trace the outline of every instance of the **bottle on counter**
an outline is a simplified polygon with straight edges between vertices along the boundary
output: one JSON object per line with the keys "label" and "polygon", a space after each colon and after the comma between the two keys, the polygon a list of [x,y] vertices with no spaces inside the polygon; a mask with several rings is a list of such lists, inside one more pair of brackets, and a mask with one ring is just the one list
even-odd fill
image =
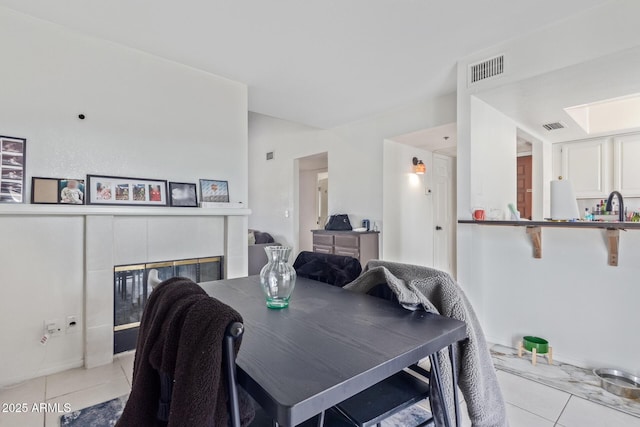
{"label": "bottle on counter", "polygon": [[600,204],[598,204],[600,203],[596,204],[595,210],[592,212],[597,215],[598,214],[600,214]]}
{"label": "bottle on counter", "polygon": [[606,214],[606,205],[604,200],[601,200],[601,206],[600,204],[601,208],[600,211],[602,215]]}
{"label": "bottle on counter", "polygon": [[583,220],[584,219],[586,221],[592,221],[593,217],[589,210],[589,208],[585,208],[585,212]]}

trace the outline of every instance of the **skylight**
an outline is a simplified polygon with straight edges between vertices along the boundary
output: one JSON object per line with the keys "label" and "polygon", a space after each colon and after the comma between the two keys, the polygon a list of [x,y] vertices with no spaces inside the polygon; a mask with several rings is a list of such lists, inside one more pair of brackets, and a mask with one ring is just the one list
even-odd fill
{"label": "skylight", "polygon": [[640,93],[626,96],[570,107],[564,109],[583,130],[588,134],[592,134],[640,128]]}

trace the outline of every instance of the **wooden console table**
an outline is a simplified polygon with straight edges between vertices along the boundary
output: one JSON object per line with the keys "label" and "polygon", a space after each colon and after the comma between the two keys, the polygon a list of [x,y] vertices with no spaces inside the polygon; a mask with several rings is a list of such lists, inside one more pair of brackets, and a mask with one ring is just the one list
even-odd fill
{"label": "wooden console table", "polygon": [[313,251],[320,253],[333,254],[357,258],[360,262],[363,268],[369,260],[379,258],[379,231],[373,231],[362,232],[346,231],[312,230],[313,236]]}

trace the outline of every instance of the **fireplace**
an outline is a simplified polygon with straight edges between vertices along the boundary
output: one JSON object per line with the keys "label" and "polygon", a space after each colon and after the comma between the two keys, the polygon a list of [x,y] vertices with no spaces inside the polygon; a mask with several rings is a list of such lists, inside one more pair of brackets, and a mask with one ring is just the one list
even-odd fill
{"label": "fireplace", "polygon": [[223,267],[222,256],[157,262],[139,264],[114,266],[114,335],[113,350],[114,354],[134,349],[136,344],[140,322],[145,304],[149,297],[152,290],[148,282],[149,272],[154,269],[158,271],[158,277],[163,281],[176,276],[189,278],[196,283],[223,279]]}

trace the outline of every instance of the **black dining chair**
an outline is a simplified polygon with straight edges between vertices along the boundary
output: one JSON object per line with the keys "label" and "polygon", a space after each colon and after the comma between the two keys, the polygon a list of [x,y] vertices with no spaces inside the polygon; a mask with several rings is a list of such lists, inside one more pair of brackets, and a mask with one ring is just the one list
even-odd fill
{"label": "black dining chair", "polygon": [[302,251],[297,257],[293,265],[298,277],[303,277],[330,284],[334,286],[342,287],[354,280],[362,273],[362,267],[359,260],[353,257],[330,254],[326,254],[306,251]]}

